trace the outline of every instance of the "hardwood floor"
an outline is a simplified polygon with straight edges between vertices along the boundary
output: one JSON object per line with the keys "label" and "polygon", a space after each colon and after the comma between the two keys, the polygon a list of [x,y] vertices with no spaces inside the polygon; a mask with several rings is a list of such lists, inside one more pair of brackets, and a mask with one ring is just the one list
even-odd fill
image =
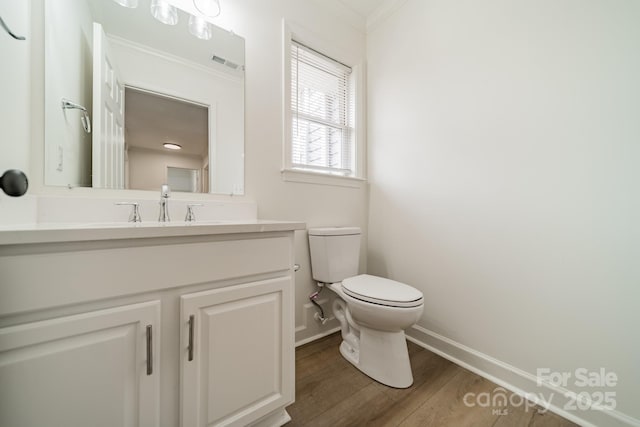
{"label": "hardwood floor", "polygon": [[522,405],[502,407],[471,406],[465,404],[464,397],[469,392],[478,394],[486,392],[493,396],[497,385],[447,360],[412,343],[408,343],[414,379],[414,384],[409,389],[393,389],[372,380],[349,363],[339,354],[340,334],[337,333],[300,347],[296,351],[296,402],[287,409],[293,420],[287,426],[391,426],[516,427],[520,426],[543,427],[568,427],[574,424],[550,412],[540,412],[535,408]]}

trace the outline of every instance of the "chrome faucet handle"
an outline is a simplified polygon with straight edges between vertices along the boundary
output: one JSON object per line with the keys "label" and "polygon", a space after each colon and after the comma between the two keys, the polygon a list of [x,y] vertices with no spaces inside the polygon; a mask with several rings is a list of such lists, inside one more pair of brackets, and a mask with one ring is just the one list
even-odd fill
{"label": "chrome faucet handle", "polygon": [[131,222],[142,222],[142,221],[139,209],[139,203],[137,202],[117,202],[116,205],[128,205],[133,207],[133,208],[128,221]]}
{"label": "chrome faucet handle", "polygon": [[158,221],[161,222],[168,222],[170,221],[168,205],[168,200],[170,196],[170,188],[168,184],[162,184],[161,189],[161,196],[159,204],[160,204],[160,209]]}
{"label": "chrome faucet handle", "polygon": [[195,222],[196,218],[193,209],[193,207],[203,206],[203,204],[198,203],[196,204],[187,204],[187,210],[185,220],[185,222]]}

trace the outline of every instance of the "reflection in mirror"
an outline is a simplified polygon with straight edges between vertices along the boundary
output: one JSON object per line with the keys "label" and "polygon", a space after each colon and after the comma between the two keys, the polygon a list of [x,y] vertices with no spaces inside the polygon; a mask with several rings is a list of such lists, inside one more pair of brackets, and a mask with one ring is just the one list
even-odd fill
{"label": "reflection in mirror", "polygon": [[198,192],[200,187],[200,169],[191,169],[171,167],[167,167],[167,182],[173,191],[192,192]]}
{"label": "reflection in mirror", "polygon": [[208,107],[177,99],[127,87],[125,91],[126,106],[125,115],[125,175],[126,189],[157,190],[163,183],[168,183],[172,191],[197,192],[208,192],[208,136],[209,132],[208,119]]}
{"label": "reflection in mirror", "polygon": [[[150,0],[139,0],[136,9],[123,7],[112,0],[44,0],[45,18],[45,185],[92,186],[96,188],[124,188],[157,190],[160,181],[176,180],[176,191],[192,191],[231,194],[244,194],[244,39],[215,25],[211,25],[211,39],[207,40],[194,37],[188,26],[190,14],[197,14],[196,9],[185,12],[193,3],[180,0],[168,0],[177,6],[178,26],[160,24],[150,13]],[[60,108],[62,97],[88,110],[93,130],[88,134],[83,127],[81,110]],[[156,145],[174,141],[183,149],[169,156],[166,148]],[[176,110],[161,116],[160,108],[168,108],[171,103]],[[190,120],[195,116],[205,116],[198,124]],[[196,138],[201,149],[194,148]]]}

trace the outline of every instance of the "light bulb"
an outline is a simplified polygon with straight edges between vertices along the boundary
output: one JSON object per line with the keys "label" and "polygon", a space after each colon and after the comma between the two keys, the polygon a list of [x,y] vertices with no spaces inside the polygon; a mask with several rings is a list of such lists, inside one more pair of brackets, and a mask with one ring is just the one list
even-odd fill
{"label": "light bulb", "polygon": [[219,0],[193,0],[193,3],[197,10],[203,15],[209,17],[215,17],[219,15],[221,10]]}
{"label": "light bulb", "polygon": [[169,25],[176,25],[178,21],[178,13],[176,8],[167,2],[163,0],[152,0],[151,5],[151,13],[154,18],[163,23]]}
{"label": "light bulb", "polygon": [[191,15],[189,19],[188,25],[190,33],[199,39],[208,40],[212,38],[212,29],[211,24],[201,17],[197,16]]}
{"label": "light bulb", "polygon": [[138,4],[138,0],[114,0],[114,1],[122,6],[130,8],[137,8]]}

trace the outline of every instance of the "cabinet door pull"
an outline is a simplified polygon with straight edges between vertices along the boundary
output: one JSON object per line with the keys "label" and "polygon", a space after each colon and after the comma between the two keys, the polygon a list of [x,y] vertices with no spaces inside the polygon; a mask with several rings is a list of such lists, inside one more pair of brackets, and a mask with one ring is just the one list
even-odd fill
{"label": "cabinet door pull", "polygon": [[189,332],[188,353],[188,361],[192,361],[193,359],[194,345],[194,325],[195,319],[194,315],[190,315],[189,318]]}
{"label": "cabinet door pull", "polygon": [[146,371],[147,375],[152,375],[153,371],[153,361],[152,338],[152,325],[146,325],[146,348],[147,364]]}

